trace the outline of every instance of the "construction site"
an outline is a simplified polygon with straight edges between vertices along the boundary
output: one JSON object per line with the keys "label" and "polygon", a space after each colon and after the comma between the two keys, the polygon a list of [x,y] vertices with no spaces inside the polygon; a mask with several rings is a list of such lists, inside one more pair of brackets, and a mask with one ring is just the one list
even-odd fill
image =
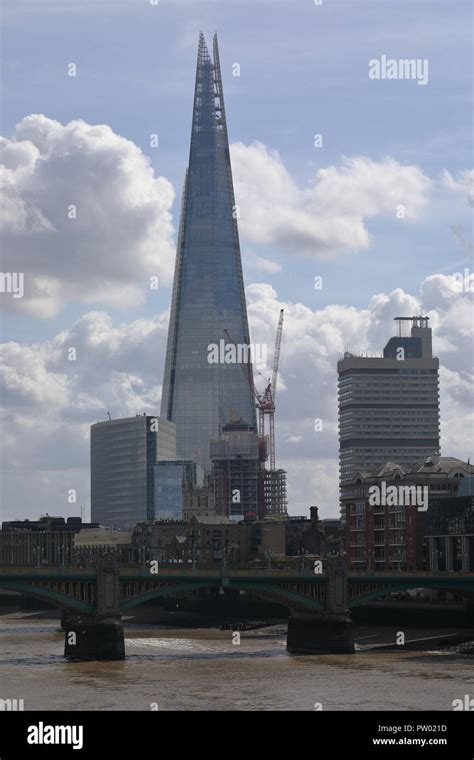
{"label": "construction site", "polygon": [[[258,413],[258,433],[253,432],[252,428],[241,421],[232,419],[223,426],[221,434],[211,438],[211,459],[213,467],[213,482],[216,512],[233,517],[255,517],[261,519],[268,517],[274,519],[287,514],[287,497],[286,470],[276,468],[275,423],[275,404],[283,326],[284,312],[281,308],[278,321],[272,365],[271,377],[267,379],[263,392],[258,391],[253,379],[251,363],[241,364],[241,368],[252,391]],[[232,344],[232,339],[228,332],[224,330],[227,340]],[[256,370],[262,378],[262,372]]]}

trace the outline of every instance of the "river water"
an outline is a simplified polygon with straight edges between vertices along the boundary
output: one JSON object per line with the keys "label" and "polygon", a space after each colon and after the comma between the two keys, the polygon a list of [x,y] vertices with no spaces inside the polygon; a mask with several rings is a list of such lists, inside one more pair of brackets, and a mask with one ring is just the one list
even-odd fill
{"label": "river water", "polygon": [[286,653],[286,628],[280,625],[240,633],[240,645],[233,644],[232,632],[209,629],[180,629],[144,624],[126,626],[126,660],[119,662],[68,662],[63,659],[64,635],[58,628],[58,621],[29,613],[18,612],[0,616],[0,697],[24,699],[24,709],[67,710],[313,710],[318,702],[323,710],[451,710],[453,699],[463,699],[466,694],[474,695],[474,657],[441,650],[418,652],[408,651],[382,652],[363,650],[373,640],[394,640],[396,630],[356,629],[355,636],[361,647],[354,655],[293,656]]}

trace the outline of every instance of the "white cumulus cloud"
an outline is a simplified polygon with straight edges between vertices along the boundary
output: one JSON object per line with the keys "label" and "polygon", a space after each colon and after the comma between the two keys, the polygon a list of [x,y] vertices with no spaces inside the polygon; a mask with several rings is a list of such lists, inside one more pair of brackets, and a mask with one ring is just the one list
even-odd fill
{"label": "white cumulus cloud", "polygon": [[240,210],[240,230],[250,241],[261,244],[275,244],[287,252],[320,257],[333,256],[345,251],[365,249],[370,246],[370,236],[366,223],[368,219],[380,215],[386,215],[396,220],[398,212],[407,220],[415,220],[422,214],[428,204],[432,182],[416,165],[402,165],[390,157],[378,162],[364,156],[344,157],[340,165],[321,168],[307,187],[300,187],[291,176],[279,154],[259,142],[248,145],[236,141],[231,147],[236,197]]}
{"label": "white cumulus cloud", "polygon": [[168,283],[172,276],[174,256],[173,227],[171,209],[174,197],[173,187],[166,178],[155,176],[149,160],[134,143],[118,135],[108,125],[91,125],[82,120],[74,120],[65,125],[38,113],[25,118],[16,126],[12,139],[0,138],[0,199],[3,209],[1,229],[4,271],[23,272],[25,296],[21,299],[3,298],[2,303],[7,307],[24,310],[41,317],[53,316],[66,301],[128,306],[142,302],[151,277],[155,276]]}

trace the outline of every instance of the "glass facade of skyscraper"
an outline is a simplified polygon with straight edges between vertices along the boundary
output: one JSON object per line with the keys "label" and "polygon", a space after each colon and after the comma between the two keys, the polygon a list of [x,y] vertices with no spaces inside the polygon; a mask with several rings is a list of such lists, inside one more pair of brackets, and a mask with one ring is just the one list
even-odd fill
{"label": "glass facade of skyscraper", "polygon": [[155,489],[155,520],[172,519],[183,520],[184,489],[195,486],[196,480],[196,467],[193,462],[180,460],[171,461],[167,460],[158,462],[154,467]]}
{"label": "glass facade of skyscraper", "polygon": [[213,61],[209,55],[202,33],[199,42],[189,163],[184,186],[162,398],[161,415],[176,424],[178,457],[192,459],[205,470],[210,470],[209,442],[211,437],[220,433],[221,427],[233,419],[240,420],[256,432],[255,404],[251,388],[252,368],[250,363],[227,363],[219,358],[217,362],[210,361],[211,346],[219,346],[220,342],[244,345],[250,345],[237,225],[238,212],[235,206],[217,41],[214,36]]}
{"label": "glass facade of skyscraper", "polygon": [[154,468],[158,459],[170,459],[175,457],[175,430],[173,424],[160,418],[146,415],[138,415],[134,417],[116,419],[97,423],[91,426],[91,519],[101,524],[126,529],[133,528],[137,522],[155,519],[155,477]]}

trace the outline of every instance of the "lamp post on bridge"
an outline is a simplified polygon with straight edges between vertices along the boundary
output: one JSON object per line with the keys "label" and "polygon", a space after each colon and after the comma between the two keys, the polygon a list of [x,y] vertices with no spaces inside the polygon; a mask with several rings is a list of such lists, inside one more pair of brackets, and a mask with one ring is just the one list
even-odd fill
{"label": "lamp post on bridge", "polygon": [[303,571],[305,570],[305,559],[307,552],[303,549],[298,549],[298,554],[300,558],[300,570]]}

